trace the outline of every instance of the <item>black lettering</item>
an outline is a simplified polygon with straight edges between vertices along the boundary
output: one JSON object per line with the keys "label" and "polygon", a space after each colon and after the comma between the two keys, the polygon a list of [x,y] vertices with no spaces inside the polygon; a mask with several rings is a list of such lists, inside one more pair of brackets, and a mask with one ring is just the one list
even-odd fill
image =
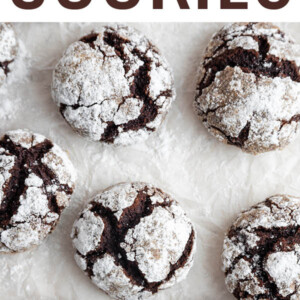
{"label": "black lettering", "polygon": [[116,9],[124,10],[133,8],[134,7],[138,4],[139,0],[129,0],[125,2],[121,2],[117,0],[107,0],[107,3],[112,7]]}
{"label": "black lettering", "polygon": [[[163,0],[153,0],[153,8],[156,9],[163,9]],[[189,6],[187,0],[177,0],[177,1],[179,5],[180,9],[189,9]],[[207,2],[207,0],[204,0],[204,2]],[[199,0],[200,3],[201,0]],[[169,1],[171,0],[167,0]]]}
{"label": "black lettering", "polygon": [[259,0],[259,3],[264,7],[268,9],[274,10],[283,8],[284,7],[288,4],[289,0],[280,0],[275,2],[268,0]]}
{"label": "black lettering", "polygon": [[75,2],[68,0],[59,0],[59,3],[64,7],[68,9],[76,10],[78,9],[82,9],[86,7],[90,4],[91,0],[82,0]]}
{"label": "black lettering", "polygon": [[198,0],[198,9],[208,9],[208,0]]}
{"label": "black lettering", "polygon": [[242,2],[231,2],[231,0],[221,0],[221,9],[247,9],[248,7],[248,3]]}
{"label": "black lettering", "polygon": [[44,0],[34,0],[30,2],[26,2],[22,0],[13,0],[13,2],[17,7],[22,9],[29,10],[38,8],[43,4]]}

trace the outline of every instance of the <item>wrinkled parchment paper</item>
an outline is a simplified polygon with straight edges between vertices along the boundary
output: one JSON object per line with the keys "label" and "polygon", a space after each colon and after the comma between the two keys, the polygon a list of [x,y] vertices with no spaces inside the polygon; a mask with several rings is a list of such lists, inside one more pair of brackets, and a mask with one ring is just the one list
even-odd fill
{"label": "wrinkled parchment paper", "polygon": [[[66,209],[56,230],[40,247],[33,251],[15,255],[0,255],[0,299],[43,299],[98,300],[110,299],[94,286],[75,264],[70,237],[71,227],[79,212],[90,198],[106,187],[123,181],[144,181],[152,183],[170,193],[179,201],[193,221],[198,232],[198,249],[194,267],[185,281],[173,288],[159,294],[155,299],[160,300],[229,300],[233,298],[226,290],[221,269],[221,256],[224,233],[239,212],[271,195],[278,193],[286,193],[300,196],[300,137],[283,151],[270,153],[255,157],[242,153],[239,149],[222,144],[209,135],[194,113],[192,107],[195,85],[195,76],[201,55],[212,34],[221,27],[221,24],[178,24],[132,24],[147,34],[159,47],[170,63],[174,71],[178,96],[161,130],[150,138],[146,143],[125,148],[116,148],[87,141],[72,131],[60,115],[51,99],[50,88],[53,68],[67,46],[77,38],[102,24],[14,24],[20,38],[23,57],[15,73],[4,87],[0,88],[0,122],[1,134],[8,130],[20,128],[25,128],[44,134],[67,150],[78,172],[77,188],[70,207]],[[283,28],[292,33],[300,43],[300,23],[298,24],[280,24]]]}

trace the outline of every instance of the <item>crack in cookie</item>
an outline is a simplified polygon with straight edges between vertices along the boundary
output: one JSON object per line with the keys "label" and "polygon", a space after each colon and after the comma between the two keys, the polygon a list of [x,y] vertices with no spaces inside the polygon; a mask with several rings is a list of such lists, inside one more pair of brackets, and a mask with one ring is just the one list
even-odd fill
{"label": "crack in cookie", "polygon": [[17,252],[26,250],[41,243],[41,242],[55,227],[64,208],[67,206],[74,189],[74,170],[66,155],[55,145],[49,140],[39,135],[33,134],[27,131],[18,130],[10,132],[4,136],[0,141],[0,170],[2,177],[0,181],[1,188],[0,201],[0,252]]}
{"label": "crack in cookie", "polygon": [[1,203],[0,216],[0,226],[5,227],[10,221],[13,215],[16,214],[18,209],[20,205],[19,199],[21,195],[23,195],[27,188],[24,181],[28,178],[30,168],[34,169],[33,173],[38,173],[37,167],[33,163],[40,163],[40,159],[53,147],[52,143],[48,140],[38,145],[40,149],[36,150],[36,146],[30,149],[26,149],[21,146],[15,144],[10,140],[9,136],[5,135],[0,142],[0,146],[11,154],[15,157],[15,164],[10,171],[11,177],[9,181],[5,183],[3,190],[3,199]]}
{"label": "crack in cookie", "polygon": [[242,48],[238,48],[231,50],[227,50],[218,56],[214,57],[206,63],[204,63],[204,67],[209,76],[204,76],[198,87],[198,95],[201,96],[203,90],[211,85],[214,81],[217,73],[223,71],[229,65],[231,68],[240,67],[244,73],[253,73],[258,79],[262,76],[273,78],[278,77],[284,78],[289,77],[296,82],[300,82],[299,68],[294,61],[291,61],[277,58],[273,55],[268,55],[270,47],[267,37],[263,36],[253,37],[256,40],[258,40],[259,47],[259,51],[251,50],[246,50]]}
{"label": "crack in cookie", "polygon": [[123,26],[105,27],[101,32],[89,34],[70,46],[54,71],[52,90],[53,98],[58,105],[63,116],[72,127],[81,134],[90,138],[95,141],[100,141],[105,143],[127,145],[144,140],[159,127],[166,115],[175,97],[175,93],[172,73],[167,63],[153,44],[144,36],[131,28]]}
{"label": "crack in cookie", "polygon": [[[176,202],[160,190],[142,183],[117,185],[107,190],[102,194],[97,196],[89,203],[88,207],[74,224],[72,235],[74,245],[77,251],[75,257],[78,264],[92,280],[95,284],[111,296],[117,299],[126,299],[130,297],[134,299],[150,296],[184,278],[191,267],[195,250],[195,232],[190,222]],[[113,263],[112,269],[103,278],[103,273],[108,257]],[[119,285],[120,281],[124,283]]]}
{"label": "crack in cookie", "polygon": [[14,61],[15,60],[12,60],[8,61],[0,62],[0,68],[2,68],[4,72],[5,75],[7,76],[10,71],[11,71],[9,67],[11,63],[12,64]]}
{"label": "crack in cookie", "polygon": [[227,139],[228,143],[228,144],[237,146],[242,148],[247,140],[250,132],[251,122],[247,122],[246,126],[242,129],[238,136],[239,137],[232,137],[225,134],[226,133],[222,131],[218,128],[214,126],[211,126],[212,129],[217,131],[219,132]]}
{"label": "crack in cookie", "polygon": [[289,196],[279,195],[270,198],[240,215],[228,232],[224,241],[223,262],[223,267],[226,277],[226,284],[230,292],[238,299],[253,299],[296,300],[300,295],[299,283],[300,267],[299,261],[300,257],[300,226],[299,222],[300,204],[300,199]]}
{"label": "crack in cookie", "polygon": [[[300,47],[288,36],[271,24],[263,23],[234,23],[226,26],[213,37],[206,51],[201,67],[194,106],[197,113],[210,132],[223,142],[236,146],[247,152],[255,154],[282,148],[295,138],[298,127],[300,108],[300,75],[299,71],[300,61],[299,51]],[[243,138],[241,142],[240,138],[241,134]]]}

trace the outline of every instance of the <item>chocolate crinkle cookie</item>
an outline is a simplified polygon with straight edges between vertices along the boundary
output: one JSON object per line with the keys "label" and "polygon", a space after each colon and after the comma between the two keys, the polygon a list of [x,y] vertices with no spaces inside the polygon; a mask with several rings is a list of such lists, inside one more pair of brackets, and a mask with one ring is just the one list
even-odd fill
{"label": "chocolate crinkle cookie", "polygon": [[175,97],[172,73],[166,61],[161,55],[158,49],[143,35],[132,28],[118,25],[114,27],[105,27],[99,32],[85,36],[79,41],[71,44],[57,65],[53,75],[52,94],[54,100],[60,108],[61,114],[74,130],[94,141],[99,141],[111,144],[128,145],[144,140],[161,125]]}
{"label": "chocolate crinkle cookie", "polygon": [[256,154],[282,148],[291,142],[297,134],[300,117],[300,77],[299,73],[300,59],[300,46],[289,36],[273,25],[268,23],[235,23],[226,26],[214,35],[206,50],[200,70],[200,75],[195,103],[195,109],[210,133],[225,143],[236,146],[249,153]]}
{"label": "chocolate crinkle cookie", "polygon": [[43,136],[23,130],[8,132],[8,133],[1,138],[0,143],[0,253],[13,253],[27,250],[40,244],[45,238],[55,227],[64,208],[68,205],[74,188],[75,174],[74,168],[67,155],[62,149]]}
{"label": "chocolate crinkle cookie", "polygon": [[11,24],[7,23],[0,23],[0,86],[4,83],[8,74],[11,70],[18,51],[18,44],[16,36],[13,28]]}
{"label": "chocolate crinkle cookie", "polygon": [[172,286],[186,277],[192,265],[196,246],[195,242],[196,236],[193,226],[178,203],[165,193],[149,184],[139,183],[125,183],[117,185],[106,190],[91,201],[75,223],[72,232],[73,244],[77,251],[75,257],[77,264],[91,279],[93,283],[113,298],[127,300],[144,299],[149,297],[161,290]]}
{"label": "chocolate crinkle cookie", "polygon": [[300,198],[282,195],[278,195],[270,198],[240,215],[234,223],[227,234],[224,242],[223,263],[223,268],[226,275],[226,284],[228,289],[237,299],[290,300],[300,300]]}

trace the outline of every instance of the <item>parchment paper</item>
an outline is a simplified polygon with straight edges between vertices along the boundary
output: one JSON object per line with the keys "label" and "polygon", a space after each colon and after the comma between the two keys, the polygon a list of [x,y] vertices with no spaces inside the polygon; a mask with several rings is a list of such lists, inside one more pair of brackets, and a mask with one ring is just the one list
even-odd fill
{"label": "parchment paper", "polygon": [[[78,172],[77,188],[70,207],[66,209],[56,230],[40,247],[33,251],[15,255],[0,255],[0,299],[65,299],[80,300],[109,299],[106,295],[96,288],[74,263],[70,234],[73,222],[89,198],[108,186],[125,181],[144,181],[152,183],[173,195],[182,205],[195,224],[198,234],[198,249],[194,267],[185,281],[175,287],[160,294],[155,300],[229,300],[234,298],[226,291],[221,265],[221,256],[224,233],[240,211],[276,193],[287,193],[300,197],[300,137],[283,151],[270,153],[255,157],[243,153],[235,147],[224,145],[209,135],[194,113],[192,108],[195,86],[195,76],[201,55],[212,34],[221,27],[221,24],[190,23],[182,24],[152,24],[130,24],[144,32],[157,44],[170,63],[174,71],[178,96],[166,121],[159,132],[150,138],[146,143],[125,148],[116,148],[91,142],[74,133],[59,114],[57,108],[51,99],[50,88],[53,68],[67,46],[92,29],[102,24],[14,24],[21,40],[23,56],[15,73],[6,85],[0,89],[0,124],[1,134],[8,130],[20,128],[26,128],[44,134],[67,150]],[[280,24],[283,28],[292,33],[300,43],[300,23],[298,24]]]}

